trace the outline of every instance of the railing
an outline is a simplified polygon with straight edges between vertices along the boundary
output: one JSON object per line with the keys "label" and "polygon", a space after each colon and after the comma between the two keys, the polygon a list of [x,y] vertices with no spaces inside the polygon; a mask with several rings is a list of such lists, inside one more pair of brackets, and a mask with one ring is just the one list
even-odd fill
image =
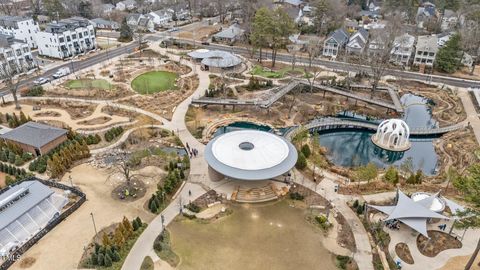
{"label": "railing", "polygon": [[[285,133],[285,137],[290,140],[299,132],[303,130],[307,130],[312,131],[332,129],[343,128],[362,128],[372,130],[377,130],[378,124],[360,121],[347,120],[335,118],[321,118],[319,119],[315,119],[303,126],[299,126],[291,128]],[[416,128],[410,130],[410,135],[416,136],[435,135],[441,135],[445,133],[457,130],[462,129],[468,126],[465,122],[461,122],[456,124],[444,127],[438,128]]]}
{"label": "railing", "polygon": [[[5,270],[15,263],[16,260],[20,258],[22,254],[35,244],[44,236],[57,225],[80,207],[86,200],[86,195],[82,192],[76,188],[72,187],[53,181],[48,181],[40,179],[34,177],[30,177],[18,182],[11,186],[15,186],[24,181],[38,181],[45,185],[56,188],[67,190],[69,190],[74,194],[81,198],[65,211],[58,216],[53,218],[46,226],[20,247],[8,255],[7,259],[0,265],[0,270]],[[8,190],[11,187],[0,190],[0,194],[1,194]]]}

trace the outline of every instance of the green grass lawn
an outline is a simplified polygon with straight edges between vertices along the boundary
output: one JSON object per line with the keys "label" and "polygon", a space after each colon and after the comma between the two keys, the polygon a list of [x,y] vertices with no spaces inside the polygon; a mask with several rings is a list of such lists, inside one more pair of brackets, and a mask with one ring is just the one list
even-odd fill
{"label": "green grass lawn", "polygon": [[78,80],[73,80],[67,81],[66,86],[67,88],[72,89],[84,89],[95,88],[99,89],[108,90],[112,88],[112,85],[107,81],[103,79],[76,79]]}
{"label": "green grass lawn", "polygon": [[138,76],[132,82],[132,88],[137,92],[141,94],[150,94],[163,91],[176,89],[175,83],[178,76],[174,73],[163,71],[151,71],[153,72],[148,72]]}
{"label": "green grass lawn", "polygon": [[[285,67],[281,69],[277,70],[269,70],[268,68],[264,68],[261,66],[257,65],[252,69],[251,74],[254,75],[260,76],[262,77],[274,79],[279,78],[283,78],[288,72],[292,72],[291,67]],[[299,73],[303,73],[305,77],[310,76],[312,75],[305,75],[305,73],[304,69],[300,67],[296,67],[293,71],[294,72]]]}

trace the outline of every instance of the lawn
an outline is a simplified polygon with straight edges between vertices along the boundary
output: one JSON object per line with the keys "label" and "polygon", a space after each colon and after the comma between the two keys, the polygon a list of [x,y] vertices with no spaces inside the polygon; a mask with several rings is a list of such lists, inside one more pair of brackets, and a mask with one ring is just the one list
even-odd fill
{"label": "lawn", "polygon": [[78,80],[73,80],[67,81],[66,86],[67,88],[72,89],[85,89],[94,88],[99,89],[108,90],[112,88],[112,85],[107,81],[103,79],[76,79]]}
{"label": "lawn", "polygon": [[132,82],[132,89],[141,94],[151,94],[153,93],[176,89],[175,83],[178,76],[174,73],[163,71],[151,71],[153,72],[148,72],[138,76]]}
{"label": "lawn", "polygon": [[292,71],[291,67],[285,67],[281,69],[277,70],[271,70],[258,65],[257,65],[252,69],[251,74],[267,78],[275,79],[276,78],[283,78],[287,73],[292,72],[299,73],[303,73],[305,77],[310,76],[312,75],[305,75],[305,71],[301,68],[297,67]]}

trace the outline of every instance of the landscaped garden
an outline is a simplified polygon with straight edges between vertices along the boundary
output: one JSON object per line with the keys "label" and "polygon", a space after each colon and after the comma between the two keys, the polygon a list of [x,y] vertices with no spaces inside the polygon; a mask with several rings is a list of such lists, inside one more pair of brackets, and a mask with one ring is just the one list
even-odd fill
{"label": "landscaped garden", "polygon": [[176,90],[176,80],[178,75],[174,73],[165,71],[151,71],[138,76],[133,80],[131,84],[133,89],[137,92],[141,94],[151,94],[164,91],[171,90]]}
{"label": "landscaped garden", "polygon": [[93,88],[97,89],[108,90],[112,88],[112,84],[110,84],[107,80],[101,79],[79,79],[75,80],[71,80],[66,82],[66,87],[70,89],[86,89]]}

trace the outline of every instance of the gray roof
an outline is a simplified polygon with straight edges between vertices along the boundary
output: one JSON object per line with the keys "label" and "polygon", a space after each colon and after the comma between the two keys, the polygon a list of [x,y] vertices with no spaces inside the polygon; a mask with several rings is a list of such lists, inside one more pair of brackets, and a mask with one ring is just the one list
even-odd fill
{"label": "gray roof", "polygon": [[215,50],[211,51],[207,50],[201,50],[203,49],[199,50],[193,51],[187,54],[191,57],[198,59],[202,59],[201,63],[204,65],[222,68],[232,67],[241,64],[242,60],[234,54],[225,51]]}
{"label": "gray roof", "polygon": [[[428,205],[430,198],[429,198],[416,202],[402,192],[403,191],[398,190],[398,195],[397,204],[393,206],[381,206],[369,205],[369,206],[382,212],[388,215],[387,220],[397,219],[398,220],[425,236],[428,237],[426,226],[427,219],[432,218],[448,219],[448,217],[442,215],[435,212],[431,210],[424,205]],[[435,197],[439,194],[431,195],[431,198]]]}
{"label": "gray roof", "polygon": [[419,50],[434,51],[434,52],[438,51],[438,37],[435,35],[432,35],[428,36],[419,36],[417,40],[417,50]]}
{"label": "gray roof", "polygon": [[232,25],[218,33],[214,35],[214,37],[219,38],[225,38],[232,39],[238,36],[239,36],[243,35],[244,31],[243,29],[239,28],[237,24],[234,24]]}
{"label": "gray roof", "polygon": [[[38,181],[25,181],[0,194],[0,208],[10,202],[13,202],[13,204],[0,211],[0,230],[4,228],[16,220],[24,214],[54,193],[54,191],[49,188]],[[24,192],[29,191],[26,195],[17,200],[14,199]]]}
{"label": "gray roof", "polygon": [[90,20],[97,25],[114,26],[119,26],[119,24],[117,22],[108,20],[101,18],[97,18]]}
{"label": "gray roof", "polygon": [[54,127],[47,125],[34,122],[28,122],[0,136],[2,138],[39,148],[60,137],[66,134],[67,130],[59,128]]}
{"label": "gray roof", "polygon": [[342,45],[346,43],[348,41],[349,37],[348,33],[342,28],[335,30],[334,32],[330,34],[326,41],[331,38],[333,38],[338,44]]}

